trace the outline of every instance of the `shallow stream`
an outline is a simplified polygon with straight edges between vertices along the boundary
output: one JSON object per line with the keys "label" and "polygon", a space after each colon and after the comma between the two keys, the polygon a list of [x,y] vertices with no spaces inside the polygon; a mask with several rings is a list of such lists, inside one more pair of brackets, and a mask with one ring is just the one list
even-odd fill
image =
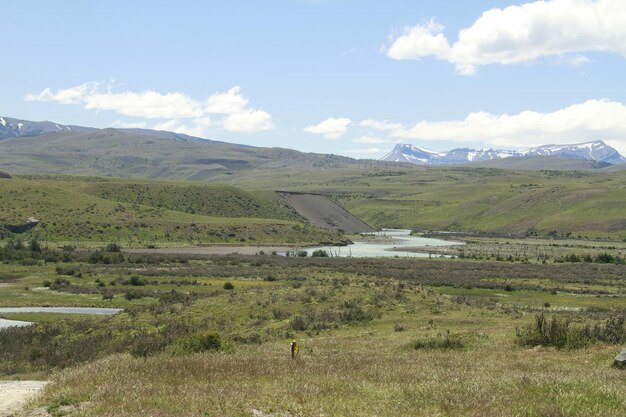
{"label": "shallow stream", "polygon": [[[330,256],[349,257],[430,257],[427,248],[432,247],[463,245],[463,242],[451,241],[414,236],[410,236],[411,230],[397,229],[383,229],[382,231],[367,235],[363,241],[358,241],[351,245],[341,247],[335,246],[325,246],[309,248],[305,249],[309,256],[316,250],[325,250]],[[420,248],[416,251],[413,251],[415,248]]]}

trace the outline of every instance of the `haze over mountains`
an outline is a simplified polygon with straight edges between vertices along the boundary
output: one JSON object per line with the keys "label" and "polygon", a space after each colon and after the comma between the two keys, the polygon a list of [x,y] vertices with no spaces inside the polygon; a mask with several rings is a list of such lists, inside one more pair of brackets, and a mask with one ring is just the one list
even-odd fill
{"label": "haze over mountains", "polygon": [[582,159],[611,165],[625,163],[626,159],[619,152],[602,141],[598,140],[589,142],[563,145],[545,145],[521,151],[508,150],[459,148],[444,152],[438,152],[407,144],[397,144],[391,152],[384,156],[380,160],[387,161],[412,163],[418,165],[448,165],[490,161],[494,160],[512,158],[545,157],[553,157]]}
{"label": "haze over mountains", "polygon": [[315,167],[323,168],[365,165],[386,166],[390,163],[373,161],[362,161],[335,155],[304,153],[289,149],[256,147],[209,140],[172,132],[143,129],[92,128],[58,124],[53,122],[33,122],[0,116],[0,170],[18,174],[61,174],[190,180],[229,179],[235,174],[248,171],[258,173],[262,170],[274,173],[278,170],[284,171]]}
{"label": "haze over mountains", "polygon": [[[256,147],[204,139],[174,132],[139,129],[95,128],[61,124],[47,121],[37,122],[0,116],[0,169],[15,174],[30,174],[37,173],[192,180],[218,180],[231,182],[239,174],[259,176],[264,172],[273,175],[279,170],[287,175],[296,175],[306,168],[392,168],[398,162],[429,166],[469,164],[512,169],[595,169],[622,163],[626,161],[617,151],[601,141],[572,145],[552,145],[535,148],[523,152],[486,149],[457,149],[447,152],[436,152],[410,145],[397,145],[394,150],[378,161],[354,159],[336,155],[305,153],[289,149]],[[621,170],[624,164],[614,168]]]}

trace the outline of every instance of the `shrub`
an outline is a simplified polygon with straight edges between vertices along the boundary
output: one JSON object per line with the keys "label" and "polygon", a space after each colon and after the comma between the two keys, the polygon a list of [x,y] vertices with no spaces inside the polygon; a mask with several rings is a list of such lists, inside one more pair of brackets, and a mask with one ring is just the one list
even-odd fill
{"label": "shrub", "polygon": [[168,343],[168,341],[161,335],[157,332],[141,332],[135,336],[130,345],[130,352],[133,356],[146,357],[164,350]]}
{"label": "shrub", "polygon": [[311,256],[314,257],[327,257],[329,256],[326,250],[320,249],[313,251]]}
{"label": "shrub", "polygon": [[101,250],[97,250],[89,255],[88,262],[92,264],[115,264],[124,262],[124,256],[120,253],[107,253]]}
{"label": "shrub", "polygon": [[42,251],[41,245],[37,240],[33,239],[30,241],[29,248],[31,250],[29,251],[38,253]]}
{"label": "shrub", "polygon": [[224,282],[223,288],[226,290],[233,290],[235,285],[230,282],[226,282],[225,284]]}
{"label": "shrub", "polygon": [[135,299],[139,299],[143,298],[143,295],[137,291],[136,291],[132,290],[134,291],[129,291],[125,292],[124,297],[126,300],[131,301]]}
{"label": "shrub", "polygon": [[132,276],[131,276],[128,282],[130,285],[135,286],[142,286],[146,285],[146,281],[145,280],[140,278],[139,276],[134,275]]}
{"label": "shrub", "polygon": [[296,252],[296,255],[299,257],[307,257],[307,251],[303,250],[300,250]]}
{"label": "shrub", "polygon": [[418,350],[423,349],[436,350],[454,350],[463,349],[465,346],[460,336],[456,334],[451,334],[449,330],[444,333],[440,333],[436,336],[423,339],[418,339],[414,341],[412,345],[414,349]]}
{"label": "shrub", "polygon": [[624,317],[617,317],[608,319],[604,325],[596,325],[592,327],[588,325],[580,326],[574,326],[569,319],[560,319],[556,317],[546,318],[543,313],[535,317],[535,321],[524,329],[518,330],[516,335],[518,344],[525,346],[535,346],[540,345],[571,349],[581,348],[593,344],[600,342],[612,344],[618,344],[626,341],[626,330],[624,327]]}
{"label": "shrub", "polygon": [[106,252],[121,252],[121,247],[118,243],[112,242],[108,244],[105,249]]}
{"label": "shrub", "polygon": [[183,337],[179,342],[179,346],[182,353],[196,353],[208,351],[217,351],[222,349],[222,343],[220,333],[212,332],[202,332]]}

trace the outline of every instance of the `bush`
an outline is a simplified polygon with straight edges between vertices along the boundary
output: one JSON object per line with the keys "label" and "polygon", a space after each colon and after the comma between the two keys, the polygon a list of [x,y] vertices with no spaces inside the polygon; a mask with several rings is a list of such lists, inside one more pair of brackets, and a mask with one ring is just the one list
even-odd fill
{"label": "bush", "polygon": [[179,343],[179,346],[182,353],[196,353],[208,351],[217,351],[222,349],[222,343],[220,333],[212,332],[202,332],[187,336],[181,339]]}
{"label": "bush", "polygon": [[143,294],[140,293],[140,292],[133,290],[134,291],[129,291],[125,292],[124,297],[126,300],[131,301],[135,299],[139,299],[143,298]]}
{"label": "bush", "polygon": [[451,350],[463,349],[465,346],[460,336],[456,334],[451,334],[449,330],[444,333],[440,333],[434,337],[429,337],[425,339],[418,339],[414,341],[412,345],[414,349],[418,350],[423,349],[436,350],[434,349]]}
{"label": "bush", "polygon": [[539,345],[548,346],[553,346],[559,348],[576,349],[600,342],[612,344],[619,344],[626,341],[626,330],[624,326],[624,317],[616,317],[608,319],[604,325],[596,325],[592,327],[588,325],[580,326],[574,326],[569,319],[547,318],[543,313],[535,317],[535,322],[529,325],[523,330],[518,330],[516,335],[518,344],[525,346],[535,346]]}
{"label": "bush", "polygon": [[223,288],[226,290],[233,290],[235,285],[230,282],[226,282],[225,284],[224,282]]}
{"label": "bush", "polygon": [[116,264],[124,262],[124,256],[120,253],[107,253],[101,250],[97,250],[89,255],[88,262],[92,264]]}
{"label": "bush", "polygon": [[326,250],[319,249],[314,251],[313,251],[311,256],[314,257],[327,257],[329,256]]}
{"label": "bush", "polygon": [[106,252],[121,252],[121,247],[118,243],[112,242],[108,244],[105,249]]}
{"label": "bush", "polygon": [[37,240],[33,239],[30,241],[29,248],[31,250],[29,251],[38,253],[42,251],[41,245]]}

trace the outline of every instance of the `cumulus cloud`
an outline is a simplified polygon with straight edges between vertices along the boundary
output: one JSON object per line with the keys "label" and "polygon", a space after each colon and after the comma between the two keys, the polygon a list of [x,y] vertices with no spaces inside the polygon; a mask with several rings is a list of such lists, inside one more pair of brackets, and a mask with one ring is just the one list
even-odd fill
{"label": "cumulus cloud", "polygon": [[308,133],[319,134],[331,139],[336,139],[344,135],[347,131],[348,127],[352,122],[349,118],[329,118],[316,125],[308,126],[303,130]]}
{"label": "cumulus cloud", "polygon": [[377,144],[388,143],[389,141],[383,138],[363,135],[365,136],[360,136],[353,139],[352,138],[352,142],[356,143]]}
{"label": "cumulus cloud", "polygon": [[[150,90],[139,92],[128,91],[112,93],[110,85],[105,91],[99,82],[88,82],[75,87],[53,91],[48,87],[38,94],[29,94],[24,98],[28,101],[40,101],[82,105],[86,109],[113,111],[122,115],[150,119],[161,119],[153,127],[159,130],[170,130],[198,136],[204,134],[206,128],[210,126],[220,127],[230,132],[249,133],[273,129],[272,115],[264,110],[248,108],[249,100],[242,95],[238,85],[225,92],[212,94],[204,102],[178,92],[162,93]],[[212,119],[217,115],[218,119]]]}
{"label": "cumulus cloud", "polygon": [[365,148],[346,150],[340,153],[344,154],[351,155],[358,157],[369,157],[372,155],[378,155],[384,152],[388,152],[388,149],[384,149],[373,147],[369,147],[371,148]]}
{"label": "cumulus cloud", "polygon": [[240,86],[235,86],[225,93],[216,93],[210,96],[207,100],[207,104],[206,111],[210,113],[223,114],[233,114],[244,110],[248,103],[248,99],[244,97],[240,94]]}
{"label": "cumulus cloud", "polygon": [[111,110],[123,115],[136,117],[153,118],[189,118],[202,116],[203,112],[201,105],[195,100],[181,93],[169,93],[163,94],[153,91],[146,91],[138,93],[134,92],[112,93],[108,92],[102,93],[91,93],[83,96],[82,100],[86,109],[105,110]]}
{"label": "cumulus cloud", "polygon": [[28,94],[25,98],[26,101],[51,101],[63,104],[77,104],[81,102],[84,97],[98,90],[100,83],[96,82],[88,82],[77,86],[60,90],[54,92],[48,87],[38,94]]}
{"label": "cumulus cloud", "polygon": [[422,121],[410,127],[399,129],[392,133],[396,138],[433,141],[460,141],[483,142],[498,146],[513,147],[527,147],[553,143],[558,144],[581,142],[593,140],[604,140],[622,151],[626,151],[626,107],[623,103],[606,100],[590,100],[552,112],[525,111],[515,114],[493,114],[485,112],[475,112],[468,114],[465,119],[433,122]]}
{"label": "cumulus cloud", "polygon": [[502,9],[496,8],[485,11],[471,26],[460,31],[456,42],[451,43],[442,32],[444,28],[433,20],[407,28],[395,38],[386,50],[388,56],[396,60],[417,59],[428,56],[450,61],[460,74],[473,74],[478,66],[490,64],[516,64],[533,62],[544,57],[561,57],[574,54],[568,61],[575,65],[585,64],[586,59],[581,53],[594,51],[616,53],[626,57],[626,10],[623,0],[554,0],[531,2]]}
{"label": "cumulus cloud", "polygon": [[229,131],[234,132],[251,133],[259,131],[269,130],[273,128],[272,116],[264,110],[256,110],[244,109],[242,110],[228,114],[224,121],[224,128]]}
{"label": "cumulus cloud", "polygon": [[365,127],[372,129],[384,131],[387,130],[395,130],[399,129],[403,126],[398,123],[394,123],[387,120],[380,121],[371,119],[365,119],[360,122],[358,126]]}

